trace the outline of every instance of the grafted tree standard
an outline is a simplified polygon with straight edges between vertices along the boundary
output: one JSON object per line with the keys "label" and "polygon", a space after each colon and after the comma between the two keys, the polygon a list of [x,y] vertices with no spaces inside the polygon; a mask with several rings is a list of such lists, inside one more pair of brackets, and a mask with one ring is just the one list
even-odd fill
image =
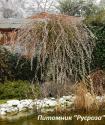
{"label": "grafted tree standard", "polygon": [[[37,66],[36,71],[37,73],[39,69],[40,71],[41,79],[44,80],[48,81],[50,80],[58,84],[64,84],[68,81],[72,81],[74,82],[80,79],[85,79],[85,76],[90,72],[91,55],[94,47],[93,36],[92,34],[87,27],[83,23],[81,18],[63,15],[58,15],[43,13],[36,15],[32,17],[32,22],[22,27],[21,28],[18,32],[17,39],[17,43],[16,41],[15,46],[21,46],[22,50],[21,53],[22,57],[24,55],[30,59],[31,60],[31,64],[33,64],[33,60],[36,56],[37,60]],[[35,77],[37,80],[37,74],[36,72]]]}

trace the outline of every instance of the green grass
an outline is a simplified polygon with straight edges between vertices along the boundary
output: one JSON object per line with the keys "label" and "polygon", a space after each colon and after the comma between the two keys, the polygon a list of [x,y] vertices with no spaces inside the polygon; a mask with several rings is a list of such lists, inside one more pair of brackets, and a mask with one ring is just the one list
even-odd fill
{"label": "green grass", "polygon": [[23,81],[19,80],[17,81],[6,81],[4,84],[0,84],[0,100],[4,100],[17,99],[22,100],[20,99],[33,98],[38,98],[40,95],[40,86],[35,84],[33,85],[29,85],[31,84],[27,81]]}
{"label": "green grass", "polygon": [[[0,100],[0,104],[4,104],[8,102],[6,101],[12,100],[14,99],[6,99],[2,100],[4,99]],[[14,100],[16,100],[15,98]]]}
{"label": "green grass", "polygon": [[3,104],[7,102],[7,100],[0,100],[0,104]]}

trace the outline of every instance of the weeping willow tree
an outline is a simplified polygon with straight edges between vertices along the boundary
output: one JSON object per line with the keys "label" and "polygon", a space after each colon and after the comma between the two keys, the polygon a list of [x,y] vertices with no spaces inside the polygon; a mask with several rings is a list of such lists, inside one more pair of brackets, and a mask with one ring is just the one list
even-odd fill
{"label": "weeping willow tree", "polygon": [[35,76],[36,81],[38,76],[38,74],[40,70],[40,74],[41,80],[50,81],[51,81],[57,85],[63,85],[67,83],[69,80],[69,84],[71,81],[74,82],[80,79],[86,80],[85,79],[85,77],[90,71],[91,56],[94,45],[93,39],[93,35],[92,34],[86,26],[82,23],[82,19],[80,18],[70,16],[41,13],[36,15],[32,17],[32,21],[28,24],[22,27],[21,28],[18,32],[17,36],[17,40],[15,44],[15,48],[17,46],[21,46],[21,55],[27,56],[26,57],[31,60],[31,65],[33,69],[33,62],[34,58],[37,58],[37,64]]}

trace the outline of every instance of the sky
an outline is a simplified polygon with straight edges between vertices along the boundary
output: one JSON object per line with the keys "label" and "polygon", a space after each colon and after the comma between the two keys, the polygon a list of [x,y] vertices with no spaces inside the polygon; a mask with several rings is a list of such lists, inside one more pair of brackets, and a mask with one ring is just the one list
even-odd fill
{"label": "sky", "polygon": [[[0,0],[0,18],[4,17],[3,16],[3,9],[12,9],[15,15],[17,14],[19,18],[19,16],[22,17],[28,17],[28,15],[32,15],[32,13],[45,11],[56,12],[57,10],[55,6],[59,5],[58,4],[57,2],[58,0],[7,0],[9,1],[8,3],[4,1],[8,1],[6,0]],[[99,4],[100,0],[96,0],[96,4]],[[47,4],[45,4],[45,1],[47,1]],[[8,14],[8,11],[7,12]]]}
{"label": "sky", "polygon": [[96,3],[99,4],[100,2],[100,0],[97,0]]}
{"label": "sky", "polygon": [[[56,8],[53,6],[57,5],[57,0],[8,0],[8,2],[5,1],[7,0],[0,0],[0,17],[2,17],[3,13],[2,14],[4,8],[8,9],[12,9],[15,13],[16,10],[16,13],[20,13],[20,17],[23,16],[23,17],[27,17],[27,16],[32,14],[34,12],[41,12],[46,10],[47,12],[47,10],[51,11],[53,11],[51,10],[56,11]],[[45,1],[47,1],[47,4],[45,4]]]}

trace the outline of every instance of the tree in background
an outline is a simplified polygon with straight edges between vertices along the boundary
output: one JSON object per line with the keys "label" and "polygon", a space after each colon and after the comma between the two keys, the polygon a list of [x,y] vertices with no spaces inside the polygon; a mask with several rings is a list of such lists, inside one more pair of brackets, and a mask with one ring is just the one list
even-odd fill
{"label": "tree in background", "polygon": [[28,17],[32,15],[33,14],[40,12],[57,12],[57,10],[55,6],[57,5],[57,1],[55,0],[0,0],[0,17],[3,18],[17,18]]}
{"label": "tree in background", "polygon": [[95,3],[94,1],[90,0],[60,0],[59,3],[59,7],[58,8],[60,11],[62,13],[73,16],[84,16],[88,15],[89,16],[91,14],[93,14],[97,12],[98,7]]}
{"label": "tree in background", "polygon": [[104,7],[105,7],[105,0],[100,0],[100,5]]}
{"label": "tree in background", "polygon": [[21,0],[0,0],[0,5],[1,17],[6,18],[11,18],[15,17],[16,19],[16,17],[20,18],[23,17],[24,13],[25,13],[23,8],[22,7],[23,0],[19,1]]}

